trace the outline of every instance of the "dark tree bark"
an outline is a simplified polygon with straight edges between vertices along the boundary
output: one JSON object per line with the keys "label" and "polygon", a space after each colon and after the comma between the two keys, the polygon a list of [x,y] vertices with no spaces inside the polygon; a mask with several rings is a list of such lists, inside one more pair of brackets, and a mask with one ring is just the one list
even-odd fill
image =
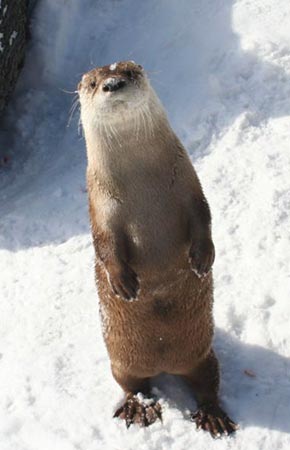
{"label": "dark tree bark", "polygon": [[29,2],[26,0],[0,0],[0,114],[2,113],[10,95],[13,91],[20,71],[24,63],[25,47],[27,36],[28,6]]}

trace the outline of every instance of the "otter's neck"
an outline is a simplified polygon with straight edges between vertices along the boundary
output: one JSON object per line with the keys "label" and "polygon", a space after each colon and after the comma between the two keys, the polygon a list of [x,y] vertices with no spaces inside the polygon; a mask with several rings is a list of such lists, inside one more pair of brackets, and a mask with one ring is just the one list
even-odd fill
{"label": "otter's neck", "polygon": [[121,189],[129,181],[130,177],[145,176],[149,171],[156,170],[156,167],[170,168],[174,163],[175,157],[172,145],[172,139],[173,133],[167,119],[165,112],[159,103],[152,102],[145,107],[132,112],[128,112],[124,111],[117,120],[108,121],[101,121],[95,126],[90,129],[85,129],[85,134],[87,147],[88,167],[88,173],[92,176],[97,177],[100,182],[106,184],[112,184]]}

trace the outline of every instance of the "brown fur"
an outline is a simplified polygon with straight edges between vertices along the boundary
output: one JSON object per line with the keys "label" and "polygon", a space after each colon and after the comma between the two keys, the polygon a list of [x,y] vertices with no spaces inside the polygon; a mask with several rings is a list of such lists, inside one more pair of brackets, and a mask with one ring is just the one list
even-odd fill
{"label": "brown fur", "polygon": [[[139,391],[148,392],[148,380],[163,372],[184,376],[191,384],[196,394],[199,405],[207,404],[219,409],[217,397],[219,382],[218,364],[211,348],[213,329],[212,307],[213,301],[213,284],[211,268],[214,258],[214,248],[211,238],[210,212],[199,181],[185,150],[171,129],[163,110],[140,66],[130,62],[121,63],[113,70],[108,66],[92,71],[85,75],[79,87],[82,106],[82,118],[88,153],[88,168],[87,173],[91,226],[96,254],[96,273],[105,341],[111,360],[112,372],[116,380],[130,396]],[[109,77],[122,77],[129,85],[133,98],[138,100],[138,92],[147,94],[144,120],[135,134],[130,124],[139,113],[138,104],[129,119],[130,109],[121,95],[108,98],[108,108],[102,86]],[[89,117],[94,115],[94,99],[99,96],[98,101],[104,101],[104,125],[96,125]],[[110,99],[120,98],[117,114],[112,110],[111,114],[114,130],[108,139],[107,127],[110,123]],[[123,413],[127,422],[129,404],[133,405],[131,396]],[[87,85],[93,80],[96,85],[91,88]],[[97,105],[97,117],[102,118]]]}

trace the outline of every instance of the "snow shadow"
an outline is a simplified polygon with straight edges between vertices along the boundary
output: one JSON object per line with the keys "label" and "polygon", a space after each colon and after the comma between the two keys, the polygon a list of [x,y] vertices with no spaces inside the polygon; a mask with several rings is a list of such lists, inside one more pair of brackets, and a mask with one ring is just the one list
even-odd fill
{"label": "snow shadow", "polygon": [[[85,174],[86,170],[86,159],[84,142],[79,137],[76,128],[74,131],[66,127],[69,107],[66,98],[56,99],[50,90],[43,97],[43,103],[38,108],[40,117],[30,118],[24,126],[33,128],[34,141],[29,140],[28,147],[22,152],[20,137],[12,136],[5,140],[7,147],[14,144],[13,162],[5,168],[2,179],[0,170],[0,247],[12,251],[17,251],[32,247],[40,247],[46,245],[58,245],[76,236],[90,233]],[[44,110],[48,116],[42,115]]]}
{"label": "snow shadow", "polygon": [[[11,163],[0,168],[0,247],[12,250],[47,244],[64,242],[74,236],[89,231],[86,202],[84,194],[86,157],[84,141],[77,134],[77,116],[73,119],[71,127],[67,128],[70,100],[60,89],[74,90],[83,72],[93,67],[124,59],[133,59],[144,65],[167,110],[171,123],[190,153],[193,161],[209,152],[209,146],[214,136],[218,136],[234,122],[241,114],[245,114],[247,125],[257,127],[270,118],[288,115],[290,111],[289,95],[290,81],[283,68],[262,58],[259,49],[248,52],[242,50],[239,37],[233,29],[233,0],[193,0],[189,5],[188,0],[168,0],[140,2],[133,0],[110,1],[78,0],[70,9],[64,1],[57,5],[47,0],[41,0],[35,11],[31,48],[14,98],[7,112],[0,135],[1,154],[11,156]],[[276,60],[290,50],[273,44],[273,52]]]}
{"label": "snow shadow", "polygon": [[[289,412],[290,394],[290,359],[270,350],[257,345],[252,345],[241,342],[221,329],[216,329],[214,348],[220,363],[221,371],[221,384],[220,395],[221,401],[230,417],[237,421],[242,429],[250,427],[256,427],[285,432],[290,434]],[[167,400],[171,407],[175,407],[182,412],[185,418],[189,418],[189,411],[196,410],[196,404],[188,387],[177,377],[162,375],[152,384],[161,390],[161,396]]]}

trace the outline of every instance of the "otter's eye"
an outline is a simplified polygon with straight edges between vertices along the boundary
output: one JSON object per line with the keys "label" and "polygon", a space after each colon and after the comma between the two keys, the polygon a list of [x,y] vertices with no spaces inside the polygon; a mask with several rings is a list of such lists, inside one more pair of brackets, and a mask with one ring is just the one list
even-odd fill
{"label": "otter's eye", "polygon": [[91,81],[90,84],[90,86],[93,90],[96,86],[96,82],[95,81]]}
{"label": "otter's eye", "polygon": [[134,76],[132,71],[130,70],[126,70],[125,73],[129,78],[133,78],[133,76]]}

